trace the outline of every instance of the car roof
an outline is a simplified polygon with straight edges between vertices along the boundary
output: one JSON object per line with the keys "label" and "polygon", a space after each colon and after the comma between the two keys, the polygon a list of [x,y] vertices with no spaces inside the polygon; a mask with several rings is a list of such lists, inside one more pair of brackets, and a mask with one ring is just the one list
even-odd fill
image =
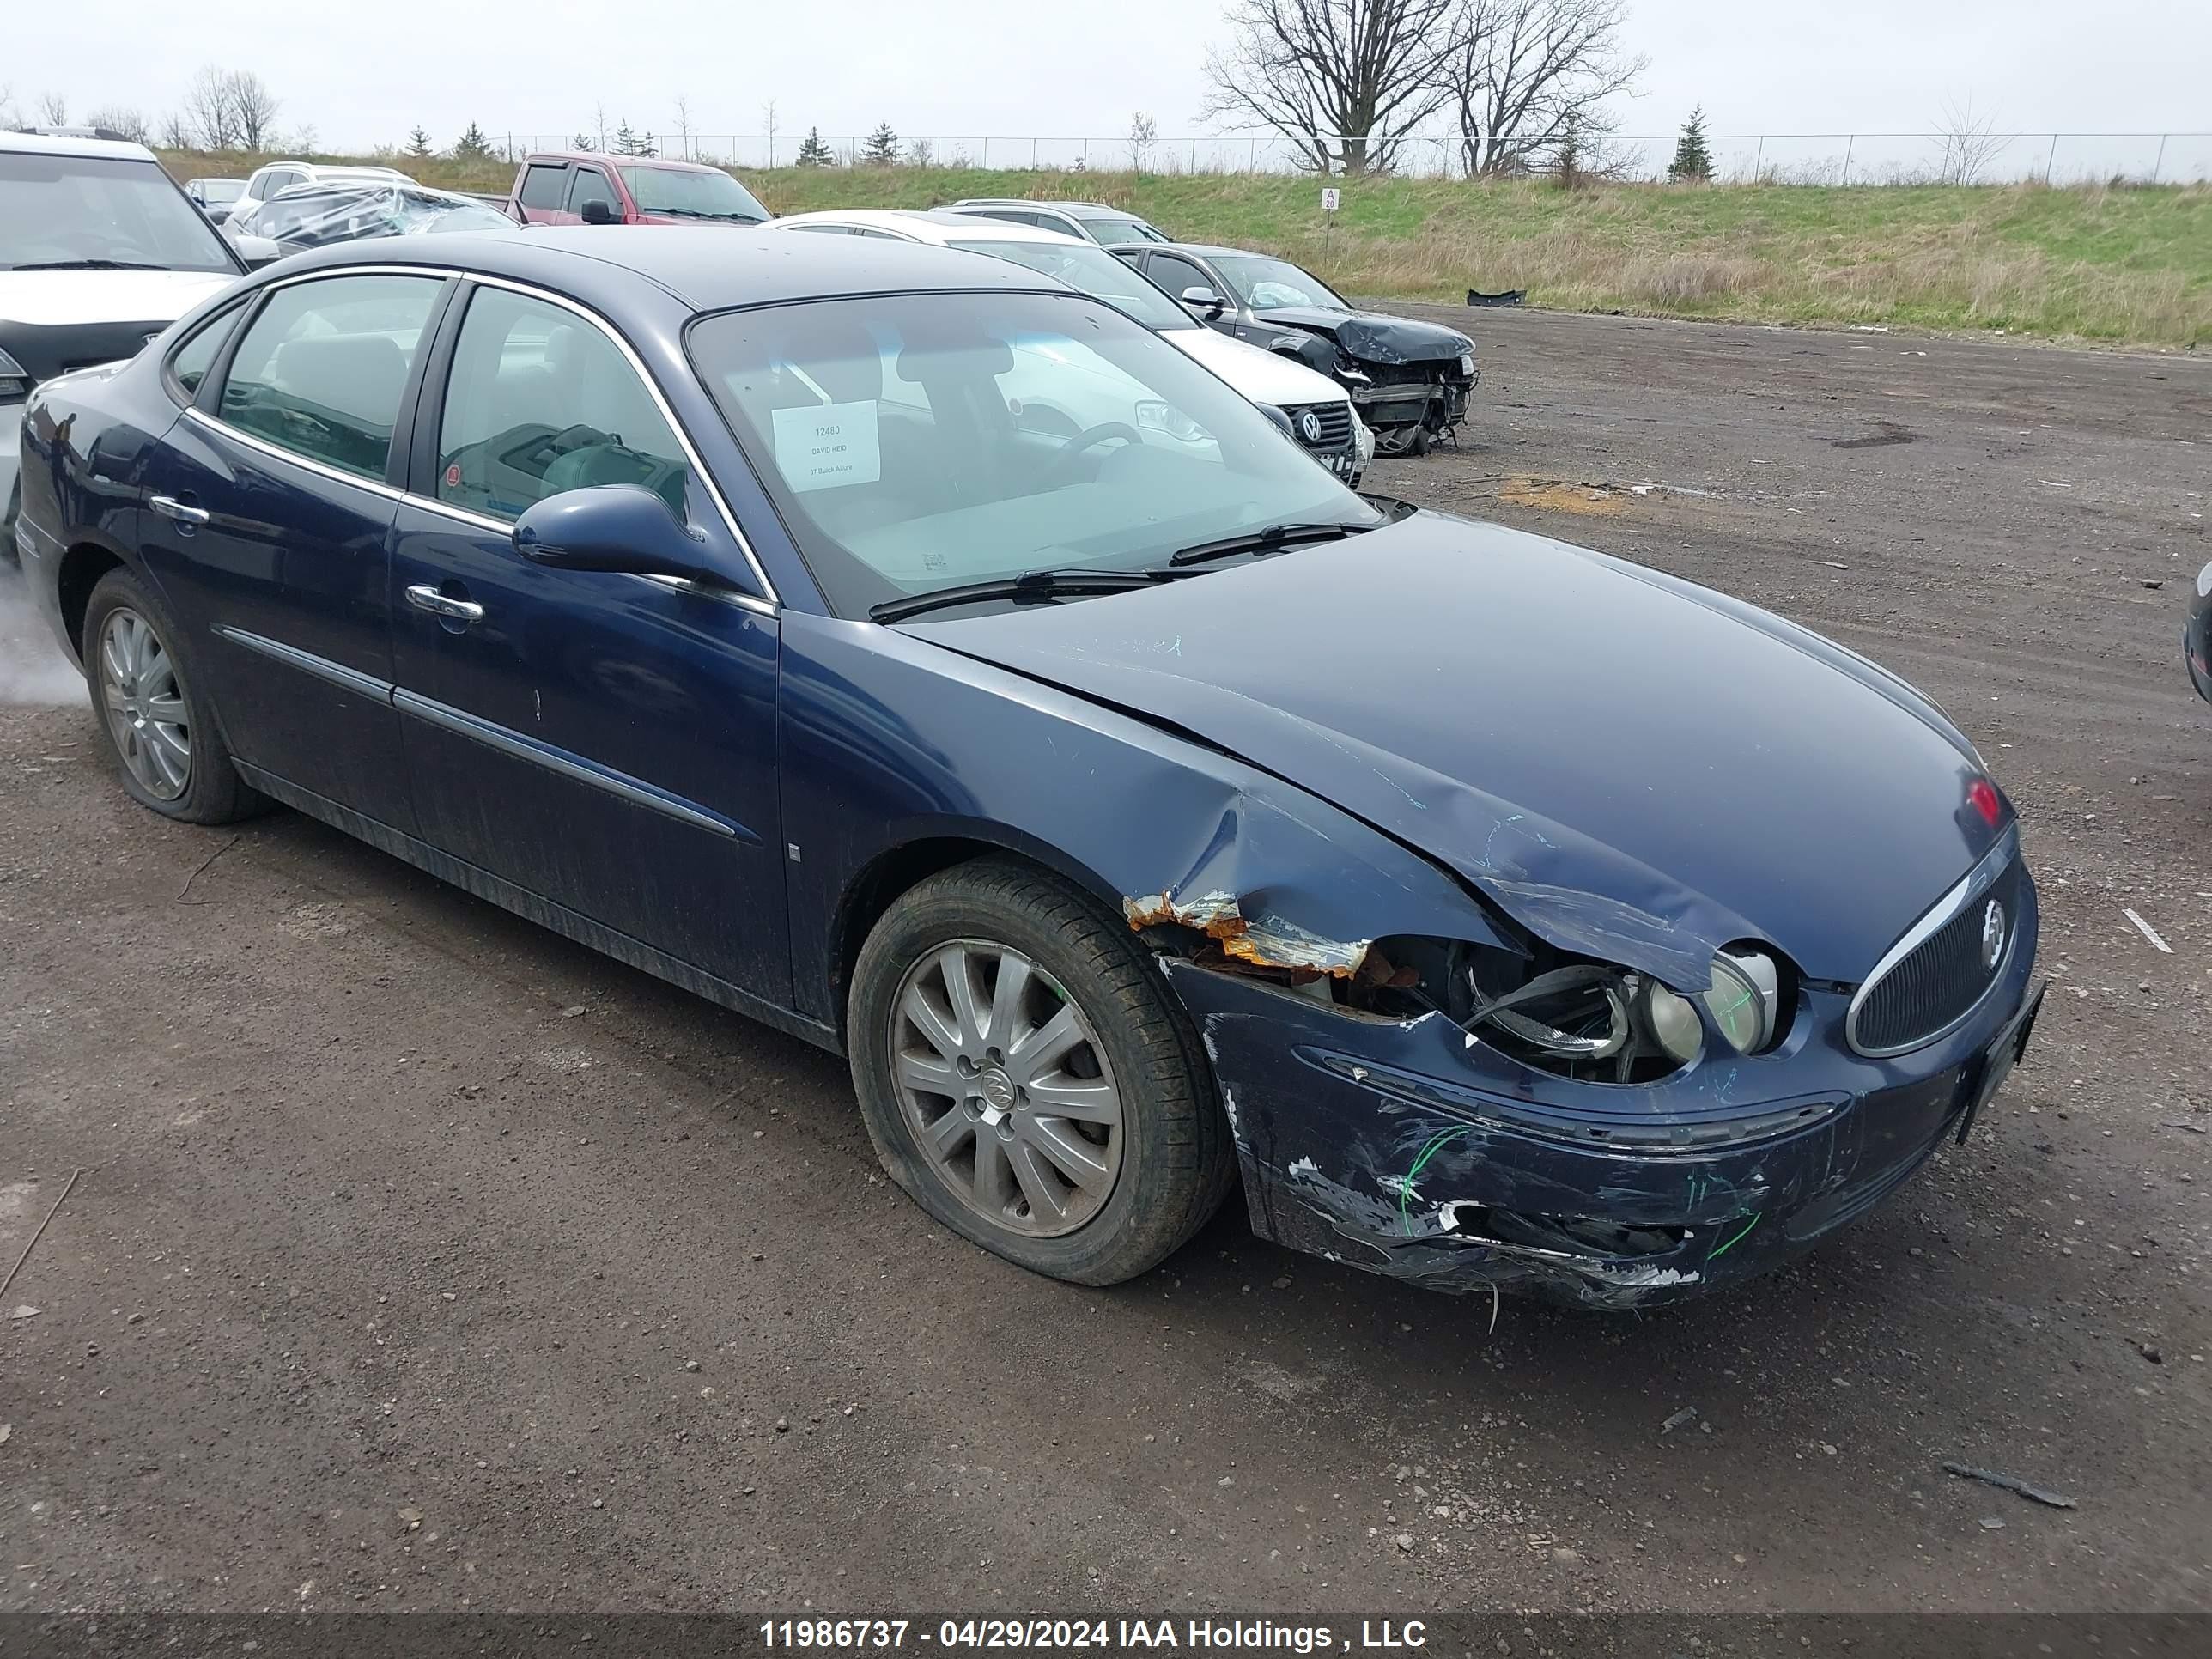
{"label": "car roof", "polygon": [[1145,222],[1140,216],[1133,211],[1096,202],[1034,198],[964,198],[949,205],[954,209],[989,208],[1019,208],[1057,210],[1078,218],[1113,217]]}
{"label": "car roof", "polygon": [[457,203],[477,203],[483,199],[422,185],[396,174],[330,170],[313,179],[285,187],[270,199],[272,203],[341,193],[403,192]]}
{"label": "car roof", "polygon": [[979,223],[979,216],[939,210],[848,209],[817,210],[784,216],[769,222],[780,228],[830,222],[859,225],[894,232],[941,246],[958,237],[988,236],[995,240],[1090,246],[1067,233],[1024,224],[994,221],[986,228]]}
{"label": "car roof", "polygon": [[602,307],[619,304],[641,278],[695,313],[830,296],[978,289],[1071,293],[1065,285],[1018,264],[952,250],[886,240],[734,232],[726,227],[568,227],[371,240],[309,252],[283,262],[286,275],[356,264],[420,264],[469,270],[544,286]]}
{"label": "car roof", "polygon": [[617,153],[576,150],[573,151],[532,151],[523,158],[524,164],[557,162],[590,162],[614,167],[642,167],[665,170],[708,173],[725,170],[710,165],[662,156],[623,155]]}
{"label": "car roof", "polygon": [[0,152],[28,153],[130,160],[159,163],[151,150],[143,144],[126,141],[31,132],[0,131]]}

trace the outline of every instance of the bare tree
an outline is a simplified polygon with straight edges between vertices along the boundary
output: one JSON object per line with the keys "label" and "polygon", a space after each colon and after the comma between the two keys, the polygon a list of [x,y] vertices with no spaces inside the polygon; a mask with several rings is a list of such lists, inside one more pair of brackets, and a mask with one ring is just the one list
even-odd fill
{"label": "bare tree", "polygon": [[182,106],[174,118],[188,142],[184,147],[213,152],[239,148],[237,130],[231,106],[227,72],[210,64],[201,69],[186,88]]}
{"label": "bare tree", "polygon": [[1152,112],[1139,112],[1133,115],[1128,133],[1132,171],[1141,173],[1148,169],[1152,149],[1158,140],[1158,123]]}
{"label": "bare tree", "polygon": [[771,99],[764,103],[762,109],[763,129],[766,136],[768,165],[772,169],[775,165],[775,142],[779,131],[776,100]]}
{"label": "bare tree", "polygon": [[275,135],[276,115],[282,104],[255,71],[234,70],[227,77],[231,107],[241,147],[249,151],[261,151],[268,148]]}
{"label": "bare tree", "polygon": [[1994,132],[1994,116],[1977,116],[1970,98],[1957,101],[1947,99],[1936,131],[1944,143],[1944,158],[1939,179],[1944,184],[1961,185],[1977,184],[1989,166],[2009,145],[2011,139]]}
{"label": "bare tree", "polygon": [[1213,87],[1200,110],[1204,118],[1233,129],[1271,128],[1292,142],[1304,165],[1315,172],[1388,173],[1407,137],[1447,101],[1448,89],[1441,71],[1458,9],[1480,0],[1237,0],[1228,15],[1232,42],[1208,52],[1205,70]]}
{"label": "bare tree", "polygon": [[686,160],[696,160],[693,142],[691,121],[689,112],[688,97],[679,94],[675,100],[676,130],[681,156]]}
{"label": "bare tree", "polygon": [[607,153],[609,149],[608,127],[605,121],[603,104],[595,104],[595,143],[592,148],[599,153]]}
{"label": "bare tree", "polygon": [[1562,143],[1572,137],[1580,172],[1592,172],[1604,137],[1617,125],[1601,107],[1607,99],[1632,91],[1649,59],[1626,52],[1620,40],[1627,13],[1626,0],[1460,0],[1443,69],[1444,88],[1459,130],[1462,164],[1469,176],[1522,172],[1553,165]]}
{"label": "bare tree", "polygon": [[86,118],[87,124],[98,130],[113,134],[134,143],[145,143],[151,142],[152,126],[142,111],[129,106],[106,106],[91,112]]}
{"label": "bare tree", "polygon": [[40,121],[46,125],[59,126],[67,125],[67,101],[64,94],[49,91],[41,94],[39,102],[38,110]]}

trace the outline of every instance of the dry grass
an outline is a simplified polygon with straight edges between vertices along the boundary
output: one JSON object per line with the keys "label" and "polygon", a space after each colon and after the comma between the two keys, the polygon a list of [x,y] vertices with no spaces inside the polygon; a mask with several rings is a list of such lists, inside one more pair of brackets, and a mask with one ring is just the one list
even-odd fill
{"label": "dry grass", "polygon": [[[2212,337],[2212,189],[2203,185],[2041,187],[1601,185],[1570,191],[1533,179],[1485,183],[1391,179],[1346,184],[1343,210],[1330,222],[1319,210],[1316,180],[1283,176],[1037,173],[904,167],[784,169],[743,175],[759,197],[778,212],[844,205],[927,207],[965,195],[1082,196],[1132,208],[1177,235],[1279,252],[1310,264],[1350,293],[1458,302],[1468,289],[1526,289],[1537,306],[1790,323],[1874,323],[2004,331],[2057,338],[2185,348]],[[426,183],[471,191],[505,191],[513,168],[396,160]],[[245,172],[246,157],[168,157],[177,173]]]}

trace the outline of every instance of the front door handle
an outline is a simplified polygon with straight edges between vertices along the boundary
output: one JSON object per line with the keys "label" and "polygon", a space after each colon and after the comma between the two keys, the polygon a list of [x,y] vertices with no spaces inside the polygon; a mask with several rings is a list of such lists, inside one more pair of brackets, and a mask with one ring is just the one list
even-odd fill
{"label": "front door handle", "polygon": [[469,626],[481,620],[484,614],[483,606],[472,601],[449,597],[432,585],[410,586],[405,591],[407,600],[415,607],[446,620]]}
{"label": "front door handle", "polygon": [[206,525],[210,522],[211,515],[208,510],[185,503],[173,497],[164,495],[155,495],[149,498],[149,505],[155,512],[184,525],[195,526]]}

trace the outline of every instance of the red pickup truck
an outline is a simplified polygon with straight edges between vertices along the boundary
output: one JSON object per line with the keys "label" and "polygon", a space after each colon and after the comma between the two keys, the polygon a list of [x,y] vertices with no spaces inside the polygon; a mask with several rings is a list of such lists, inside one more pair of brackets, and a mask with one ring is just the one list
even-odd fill
{"label": "red pickup truck", "polygon": [[759,224],[770,216],[767,210],[732,175],[720,168],[666,159],[585,152],[532,153],[521,163],[507,206],[510,216],[523,224]]}

